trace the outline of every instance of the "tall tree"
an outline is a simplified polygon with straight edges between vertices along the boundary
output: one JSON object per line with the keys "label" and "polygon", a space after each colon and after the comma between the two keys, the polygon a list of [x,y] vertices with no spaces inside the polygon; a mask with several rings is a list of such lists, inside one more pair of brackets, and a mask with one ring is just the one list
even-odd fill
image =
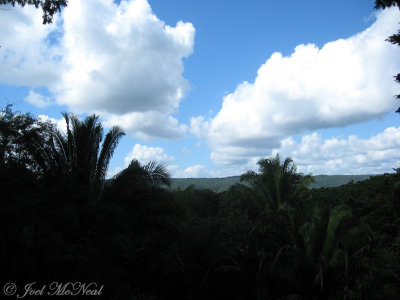
{"label": "tall tree", "polygon": [[[398,0],[376,0],[375,3],[375,9],[382,9],[389,8],[393,6],[397,6],[400,10],[400,1]],[[387,41],[388,41],[393,44],[398,45],[400,46],[400,29],[397,34],[394,34],[389,37],[388,37]],[[395,76],[394,77],[396,82],[400,84],[400,73],[399,73]],[[400,107],[395,111],[400,114]],[[400,94],[395,97],[400,100]]]}
{"label": "tall tree", "polygon": [[241,181],[250,185],[256,213],[251,234],[255,236],[258,261],[256,280],[258,299],[270,299],[271,287],[268,278],[271,270],[270,265],[274,256],[279,256],[279,253],[286,247],[295,243],[295,232],[298,225],[304,218],[301,202],[303,195],[300,193],[307,185],[311,180],[311,176],[298,173],[296,167],[291,158],[287,158],[282,162],[278,153],[275,157],[258,160],[259,169],[259,173],[249,171],[241,176]]}
{"label": "tall tree", "polygon": [[258,194],[262,211],[267,211],[271,210],[275,211],[286,206],[293,196],[299,186],[303,186],[309,183],[311,179],[310,175],[304,176],[301,174],[297,173],[297,169],[291,158],[286,158],[282,163],[278,154],[273,158],[260,159],[257,164],[259,165],[259,173],[249,171],[241,176],[241,181],[248,183]]}
{"label": "tall tree", "polygon": [[388,7],[395,6],[397,6],[396,5],[400,7],[400,1],[398,0],[376,0],[375,3],[375,8],[377,9],[381,8],[384,9]]}
{"label": "tall tree", "polygon": [[46,122],[34,117],[28,113],[23,114],[12,110],[12,105],[7,105],[4,109],[0,110],[0,169],[11,168],[22,168],[28,170],[37,178],[41,178],[46,174],[51,155],[51,148],[47,142],[49,137],[49,133],[53,128],[53,124]]}
{"label": "tall tree", "polygon": [[170,176],[164,165],[156,162],[152,161],[144,165],[140,164],[140,162],[135,159],[131,161],[128,167],[117,174],[107,182],[107,194],[112,196],[112,200],[118,202],[119,198],[122,202],[126,201],[130,201],[138,195],[148,194],[150,192],[148,191],[163,190],[163,186],[170,186]]}
{"label": "tall tree", "polygon": [[88,186],[98,189],[102,187],[110,160],[121,137],[125,134],[120,127],[116,126],[112,127],[103,140],[103,128],[96,115],[90,115],[83,121],[74,115],[70,114],[63,114],[67,125],[67,130],[66,134],[56,130],[53,131],[53,136],[52,143],[55,154],[54,162],[57,166],[65,178],[73,184]]}
{"label": "tall tree", "polygon": [[33,5],[37,8],[41,8],[43,12],[43,24],[45,24],[52,23],[53,19],[53,14],[61,12],[62,8],[67,6],[68,1],[66,0],[0,0],[0,5],[4,5],[9,4],[13,6],[15,6],[15,4],[21,5],[23,7],[26,5]]}

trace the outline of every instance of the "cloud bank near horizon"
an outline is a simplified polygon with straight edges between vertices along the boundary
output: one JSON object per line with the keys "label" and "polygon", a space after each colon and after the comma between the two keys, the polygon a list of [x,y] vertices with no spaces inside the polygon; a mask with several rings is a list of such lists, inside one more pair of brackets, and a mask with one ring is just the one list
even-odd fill
{"label": "cloud bank near horizon", "polygon": [[[280,147],[272,150],[270,156],[274,156],[279,152],[281,159],[291,157],[298,168],[299,172],[317,175],[321,174],[330,175],[340,174],[345,175],[370,174],[381,174],[390,171],[399,166],[400,160],[398,153],[400,146],[400,127],[389,127],[382,132],[365,139],[352,135],[346,138],[338,137],[324,138],[316,132],[302,136],[301,141],[296,142],[292,136],[283,140]],[[197,178],[238,176],[249,170],[257,171],[257,161],[267,156],[254,156],[246,162],[240,165],[226,165],[215,171],[209,170],[202,164],[197,164],[190,166],[182,167],[174,163],[174,157],[167,154],[163,148],[136,144],[125,159],[125,167],[133,158],[144,164],[152,160],[161,162],[165,164],[173,178]],[[117,169],[121,171],[122,167]]]}
{"label": "cloud bank near horizon", "polygon": [[361,139],[354,135],[344,138],[333,137],[324,140],[321,135],[316,132],[302,136],[301,141],[298,143],[291,137],[284,139],[280,148],[272,151],[273,154],[280,153],[281,157],[291,157],[298,167],[298,170],[305,173],[335,175],[336,174],[347,174],[351,175],[360,174],[381,174],[387,172],[399,167],[400,159],[398,151],[400,147],[400,127],[389,127],[382,132],[367,139]]}

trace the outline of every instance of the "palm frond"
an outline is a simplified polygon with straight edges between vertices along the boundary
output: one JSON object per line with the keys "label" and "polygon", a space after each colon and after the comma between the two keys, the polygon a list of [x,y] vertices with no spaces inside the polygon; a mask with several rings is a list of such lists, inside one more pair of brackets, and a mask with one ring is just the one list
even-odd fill
{"label": "palm frond", "polygon": [[95,182],[102,182],[104,179],[108,168],[109,162],[121,137],[125,134],[120,127],[114,126],[107,134],[103,143],[101,151],[97,162],[96,171],[96,175]]}
{"label": "palm frond", "polygon": [[162,184],[169,186],[171,185],[170,179],[170,175],[166,168],[162,163],[158,163],[154,161],[151,161],[145,165],[144,168],[147,173],[147,175],[151,180],[155,186],[159,186]]}
{"label": "palm frond", "polygon": [[334,248],[334,246],[336,238],[336,233],[339,226],[344,219],[352,216],[352,213],[350,209],[340,206],[332,209],[329,217],[328,224],[326,230],[326,236],[324,244],[321,253],[323,257],[329,257],[331,253]]}

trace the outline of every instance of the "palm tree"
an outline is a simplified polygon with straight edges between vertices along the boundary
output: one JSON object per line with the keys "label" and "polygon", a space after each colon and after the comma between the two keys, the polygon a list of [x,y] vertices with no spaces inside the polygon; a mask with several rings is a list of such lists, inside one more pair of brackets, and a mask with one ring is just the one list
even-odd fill
{"label": "palm tree", "polygon": [[250,186],[250,191],[252,195],[253,203],[256,213],[253,228],[250,232],[256,236],[257,244],[257,253],[259,260],[256,278],[257,282],[258,299],[265,299],[270,297],[269,276],[274,255],[279,258],[284,253],[288,253],[285,249],[296,243],[296,238],[295,234],[296,228],[305,221],[304,210],[302,206],[304,201],[300,201],[305,196],[300,194],[312,179],[311,175],[305,175],[297,173],[297,169],[291,158],[286,158],[282,163],[278,153],[274,158],[269,158],[258,160],[259,169],[259,173],[249,171],[241,176],[241,181]]}
{"label": "palm tree", "polygon": [[325,299],[334,297],[346,287],[351,279],[351,269],[352,263],[356,258],[353,254],[370,244],[372,232],[369,226],[353,217],[350,208],[340,205],[332,208],[326,207],[315,207],[311,219],[298,228],[296,234],[298,238],[295,243],[284,244],[277,252],[270,263],[263,266],[268,276],[264,275],[264,283],[269,287],[283,291],[289,291],[292,295],[296,294],[309,299]]}
{"label": "palm tree", "polygon": [[297,173],[297,169],[292,159],[287,157],[281,164],[279,153],[273,158],[260,159],[258,162],[260,173],[249,171],[241,176],[241,181],[249,184],[257,195],[261,211],[265,213],[269,211],[276,211],[287,206],[294,197],[299,188],[306,186],[312,181],[311,175],[304,175]]}
{"label": "palm tree", "polygon": [[110,181],[110,185],[119,185],[123,184],[128,186],[132,186],[132,184],[140,183],[139,187],[148,187],[159,188],[163,186],[170,186],[171,182],[170,180],[170,176],[166,168],[163,164],[151,161],[144,165],[143,165],[137,160],[135,159],[131,161],[128,167],[113,177]]}
{"label": "palm tree", "polygon": [[176,219],[181,217],[181,211],[175,202],[171,193],[167,193],[166,186],[170,186],[170,176],[164,165],[153,161],[142,166],[135,158],[129,165],[129,166],[113,177],[106,182],[102,196],[102,203],[121,206],[129,217],[130,230],[135,233],[137,241],[147,239],[148,235],[162,233],[171,238],[175,238],[179,235],[176,226]]}
{"label": "palm tree", "polygon": [[[335,269],[340,268],[345,272],[348,264],[349,254],[344,243],[341,243],[342,238],[346,238],[350,233],[353,237],[349,239],[349,243],[356,240],[356,236],[360,233],[356,225],[345,224],[345,221],[352,217],[352,211],[346,207],[338,206],[328,210],[322,211],[318,208],[315,210],[311,221],[304,223],[299,230],[299,234],[302,239],[301,247],[303,258],[308,266],[312,267],[313,271],[313,283],[322,294],[328,285],[325,281],[328,269]],[[342,273],[342,278],[346,274]],[[362,234],[366,233],[363,230]]]}
{"label": "palm tree", "polygon": [[74,115],[70,114],[63,114],[67,127],[66,135],[58,130],[53,130],[53,137],[51,141],[54,151],[53,166],[55,174],[60,175],[69,182],[74,185],[83,186],[89,186],[98,193],[101,189],[103,185],[110,160],[121,137],[125,134],[120,127],[116,126],[112,127],[103,140],[103,128],[101,124],[98,120],[98,116],[93,114],[87,117],[82,121]]}
{"label": "palm tree", "polygon": [[144,165],[141,164],[135,159],[131,161],[128,167],[117,174],[106,182],[102,199],[110,202],[129,203],[134,206],[136,205],[144,199],[149,198],[153,201],[154,195],[165,192],[164,186],[170,186],[170,175],[163,164],[152,161]]}

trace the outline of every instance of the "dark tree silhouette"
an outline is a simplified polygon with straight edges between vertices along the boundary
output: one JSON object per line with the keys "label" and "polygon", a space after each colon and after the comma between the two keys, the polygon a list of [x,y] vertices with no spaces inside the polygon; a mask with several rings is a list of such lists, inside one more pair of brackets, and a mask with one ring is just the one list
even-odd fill
{"label": "dark tree silhouette", "polygon": [[300,186],[305,186],[311,182],[311,175],[304,176],[301,174],[297,173],[297,169],[291,158],[286,158],[282,163],[278,153],[275,158],[268,158],[259,160],[257,164],[259,165],[260,173],[249,171],[241,176],[241,180],[251,185],[254,191],[255,191],[260,195],[259,200],[263,202],[260,203],[260,211],[266,212],[271,210],[275,211],[286,206],[290,200],[293,197]]}
{"label": "dark tree silhouette", "polygon": [[[398,0],[376,0],[375,3],[375,9],[383,9],[388,8],[393,6],[397,6],[400,10],[400,1]],[[393,44],[398,45],[400,46],[400,29],[397,34],[394,34],[389,37],[388,37],[387,41],[388,41]],[[395,76],[394,77],[396,82],[400,84],[400,73],[399,73]],[[395,111],[400,114],[400,107]],[[400,99],[400,95],[396,95],[396,99]]]}
{"label": "dark tree silhouette", "polygon": [[400,6],[400,1],[398,0],[376,0],[375,3],[375,8],[377,9],[382,8],[384,9],[388,7],[395,6]]}
{"label": "dark tree silhouette", "polygon": [[0,5],[4,5],[9,4],[13,6],[17,4],[22,6],[23,7],[26,5],[33,5],[37,8],[41,8],[43,12],[43,24],[45,24],[52,23],[53,19],[53,14],[61,12],[62,8],[67,6],[68,1],[66,0],[0,0]]}
{"label": "dark tree silhouette", "polygon": [[121,137],[125,134],[120,127],[116,126],[112,127],[103,140],[103,128],[96,115],[90,115],[83,121],[74,115],[70,114],[63,114],[67,125],[67,131],[65,134],[57,130],[53,130],[52,146],[54,150],[55,158],[53,161],[58,169],[62,176],[73,185],[78,185],[91,188],[91,196],[98,197],[103,185],[110,160]]}
{"label": "dark tree silhouette", "polygon": [[50,158],[52,155],[52,150],[48,143],[49,134],[53,129],[53,125],[34,117],[28,113],[24,114],[12,111],[12,105],[7,105],[5,109],[0,110],[0,169],[11,168],[25,168],[34,174],[35,177],[42,178],[48,173]]}

